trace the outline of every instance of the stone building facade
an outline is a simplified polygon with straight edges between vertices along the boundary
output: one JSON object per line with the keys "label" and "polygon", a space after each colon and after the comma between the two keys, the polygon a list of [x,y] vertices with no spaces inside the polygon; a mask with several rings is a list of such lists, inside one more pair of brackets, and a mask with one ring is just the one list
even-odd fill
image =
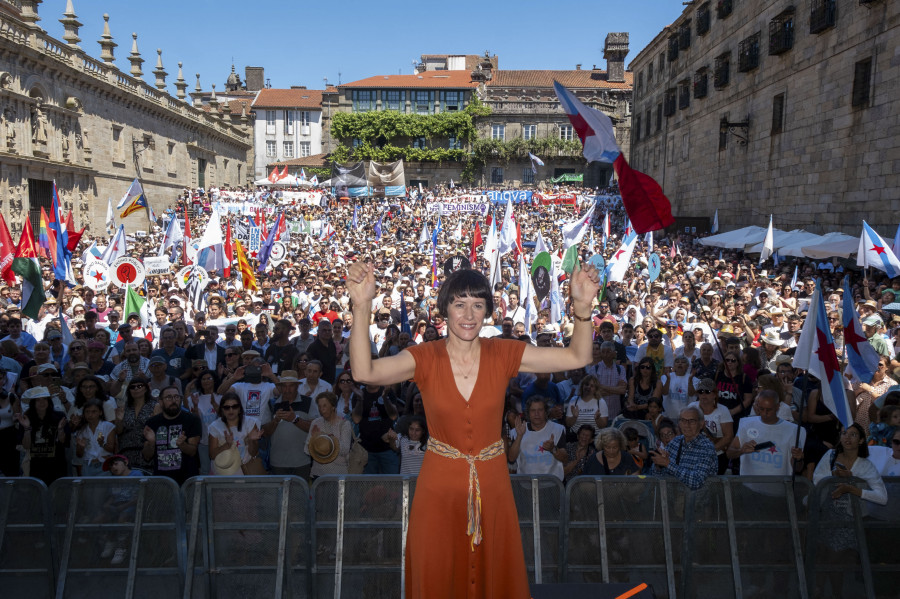
{"label": "stone building facade", "polygon": [[322,113],[322,90],[310,90],[303,87],[293,87],[289,89],[265,89],[258,91],[252,105],[254,116],[254,131],[255,151],[254,174],[255,179],[265,178],[268,174],[268,165],[301,158],[308,158],[322,153],[323,124]]}
{"label": "stone building facade", "polygon": [[[145,81],[136,35],[132,36],[129,73],[122,72],[114,63],[116,43],[110,32],[108,15],[100,41],[101,60],[93,59],[79,45],[78,29],[80,25],[70,0],[61,20],[66,32],[62,42],[51,37],[39,27],[38,0],[0,1],[0,209],[17,239],[27,216],[36,224],[41,208],[51,206],[52,182],[56,181],[63,211],[73,210],[76,227],[86,226],[91,234],[103,234],[108,197],[116,204],[136,176],[140,176],[150,205],[159,213],[187,186],[241,185],[247,180],[252,152],[251,128],[236,126],[220,116],[190,105],[185,94],[186,83],[179,68],[175,97],[166,92],[166,73],[158,50],[153,85]],[[147,229],[148,222],[145,210],[124,219],[127,230]]]}
{"label": "stone building facade", "polygon": [[805,228],[813,232],[840,231],[858,235],[861,219],[894,227],[900,203],[900,3],[881,0],[778,0],[764,3],[729,0],[691,2],[678,19],[654,38],[629,65],[635,74],[635,108],[633,118],[632,166],[656,178],[672,202],[676,218],[711,218],[718,207],[720,225],[726,229],[752,224],[766,225],[770,213],[780,229]]}
{"label": "stone building facade", "polygon": [[[583,69],[579,63],[574,70],[490,70],[486,63],[481,71],[487,78],[479,88],[479,95],[491,109],[491,114],[479,121],[479,137],[503,141],[554,138],[564,140],[578,140],[571,124],[561,107],[553,86],[554,79],[571,91],[587,106],[603,111],[613,120],[618,144],[627,155],[630,150],[632,93],[632,73],[625,70],[624,62],[629,48],[629,33],[609,33],[606,38],[604,50],[607,66],[606,72],[595,65],[590,69]],[[574,153],[538,156],[546,165],[537,167],[535,173],[526,152],[522,151],[507,161],[490,160],[485,163],[482,184],[512,186],[528,185],[567,173],[584,173],[584,186],[606,187],[612,175],[612,164],[585,163],[578,143]]]}

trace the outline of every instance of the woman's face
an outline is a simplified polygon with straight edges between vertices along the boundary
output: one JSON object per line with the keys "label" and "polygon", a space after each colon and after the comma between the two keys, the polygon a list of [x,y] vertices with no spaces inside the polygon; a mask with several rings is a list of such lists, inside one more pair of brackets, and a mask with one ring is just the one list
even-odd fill
{"label": "woman's face", "polygon": [[702,345],[700,351],[701,359],[706,362],[711,360],[713,354],[713,350],[711,346],[707,345]]}
{"label": "woman's face", "polygon": [[81,392],[85,399],[97,397],[98,393],[98,387],[97,383],[93,380],[85,380],[80,383],[79,388]]}
{"label": "woman's face", "polygon": [[329,420],[333,416],[335,412],[335,408],[331,403],[326,397],[320,397],[317,401],[317,405],[319,409],[320,414],[325,420]]}
{"label": "woman's face", "polygon": [[687,360],[679,359],[674,362],[674,368],[676,375],[681,376],[685,375],[688,368],[688,364]]}
{"label": "woman's face", "polygon": [[200,381],[201,390],[208,393],[212,392],[214,388],[214,379],[212,373],[207,373],[203,375]]}
{"label": "woman's face", "polygon": [[423,337],[425,341],[434,341],[438,339],[438,333],[434,327],[429,327],[425,329]]}
{"label": "woman's face", "polygon": [[141,381],[133,381],[129,383],[128,388],[129,392],[135,397],[144,397],[147,391],[147,386],[145,382]]}
{"label": "woman's face", "polygon": [[865,438],[861,438],[858,431],[854,426],[841,431],[840,442],[845,450],[858,449],[859,446],[865,443]]}
{"label": "woman's face", "polygon": [[659,438],[663,443],[667,443],[671,441],[676,435],[675,430],[669,427],[664,427],[666,428],[661,429],[659,433]]}
{"label": "woman's face", "polygon": [[35,361],[40,364],[45,363],[49,360],[50,351],[49,346],[42,344],[34,347],[33,353]]}
{"label": "woman's face", "polygon": [[409,425],[408,436],[411,441],[420,441],[424,432],[424,431],[420,423],[416,422],[413,422]]}
{"label": "woman's face", "polygon": [[602,447],[603,453],[608,457],[614,457],[618,456],[622,452],[622,448],[618,440],[613,439],[604,443]]}
{"label": "woman's face", "polygon": [[577,442],[579,447],[587,447],[592,443],[594,436],[591,431],[587,429],[582,429],[577,434]]}
{"label": "woman's face", "polygon": [[93,405],[84,408],[83,412],[83,416],[89,424],[94,425],[100,421],[101,411],[100,407]]}
{"label": "woman's face", "polygon": [[424,405],[421,394],[417,393],[413,398],[413,413],[424,413]]}

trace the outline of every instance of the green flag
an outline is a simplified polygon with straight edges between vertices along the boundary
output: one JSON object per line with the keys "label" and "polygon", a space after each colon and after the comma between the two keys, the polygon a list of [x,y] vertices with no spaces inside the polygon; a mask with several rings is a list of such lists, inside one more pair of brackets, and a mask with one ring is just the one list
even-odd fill
{"label": "green flag", "polygon": [[131,314],[136,313],[141,317],[142,327],[144,324],[144,317],[141,311],[146,301],[146,300],[138,295],[130,285],[126,285],[126,293],[124,313],[122,316],[125,322]]}

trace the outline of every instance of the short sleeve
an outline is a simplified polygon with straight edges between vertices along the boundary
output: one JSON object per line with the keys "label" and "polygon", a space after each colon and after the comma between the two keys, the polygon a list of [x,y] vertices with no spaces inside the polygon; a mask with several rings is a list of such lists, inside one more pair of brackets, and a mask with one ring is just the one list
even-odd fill
{"label": "short sleeve", "polygon": [[725,407],[721,405],[718,405],[717,408],[720,412],[721,418],[720,418],[722,423],[733,423],[733,418],[729,410]]}
{"label": "short sleeve", "polygon": [[433,362],[434,358],[434,348],[429,345],[439,343],[439,341],[435,341],[418,344],[414,346],[407,347],[404,351],[408,351],[413,357],[416,364],[413,378],[420,387],[425,385],[428,379],[428,375],[434,372],[434,369],[429,367],[429,364]]}
{"label": "short sleeve", "polygon": [[512,340],[491,338],[482,340],[483,345],[482,350],[488,350],[496,361],[495,363],[499,372],[502,372],[505,378],[513,378],[518,374],[521,364],[526,345],[525,343],[517,340]]}

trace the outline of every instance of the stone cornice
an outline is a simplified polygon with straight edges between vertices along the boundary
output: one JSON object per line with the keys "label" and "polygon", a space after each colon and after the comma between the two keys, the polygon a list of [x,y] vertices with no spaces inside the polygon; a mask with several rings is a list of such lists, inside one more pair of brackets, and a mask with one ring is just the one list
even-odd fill
{"label": "stone cornice", "polygon": [[[252,135],[240,128],[232,125],[124,73],[114,66],[93,58],[82,50],[72,48],[40,31],[31,31],[23,24],[0,12],[0,54],[8,53],[23,63],[42,66],[71,85],[90,85],[98,91],[123,102],[180,122],[186,127],[199,129],[203,134],[215,136],[229,143],[237,144],[250,149],[253,144]],[[54,105],[54,110],[76,114],[68,109]],[[27,101],[23,94],[14,94],[20,98]]]}

